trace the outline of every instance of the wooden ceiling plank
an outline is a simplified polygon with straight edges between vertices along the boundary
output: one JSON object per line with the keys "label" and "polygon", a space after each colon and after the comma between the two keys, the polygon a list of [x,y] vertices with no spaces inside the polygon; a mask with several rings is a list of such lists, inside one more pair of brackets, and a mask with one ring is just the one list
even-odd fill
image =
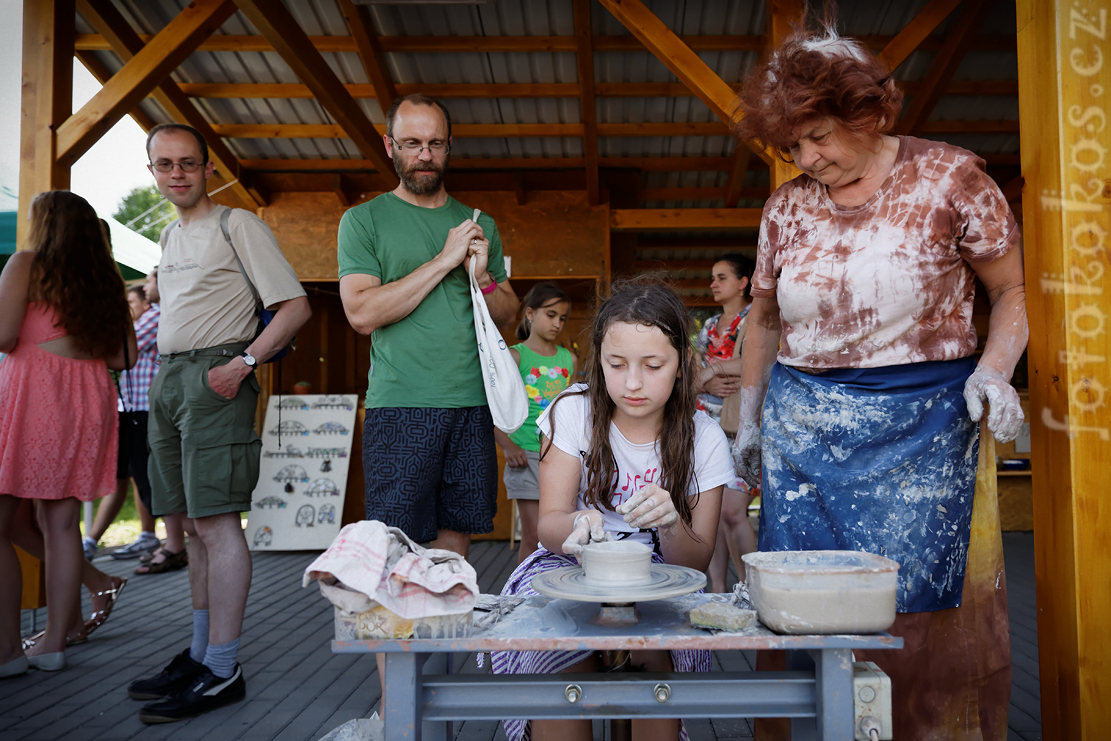
{"label": "wooden ceiling plank", "polygon": [[[731,127],[738,119],[739,114],[736,105],[737,93],[726,83],[685,43],[639,0],[598,0],[601,4],[714,113],[727,127]],[[770,162],[771,155],[753,143],[748,143],[765,162]]]}
{"label": "wooden ceiling plank", "polygon": [[70,165],[83,154],[124,115],[144,98],[208,36],[234,13],[235,7],[230,0],[196,0],[187,6],[146,45],[137,53],[80,109],[57,128],[57,157],[59,162]]}
{"label": "wooden ceiling plank", "polygon": [[888,43],[877,56],[891,71],[896,70],[936,29],[944,19],[948,17],[959,4],[961,0],[932,0],[900,31]]}
{"label": "wooden ceiling plank", "polygon": [[374,96],[384,116],[398,95],[394,82],[388,70],[387,62],[369,8],[364,5],[356,6],[352,0],[338,0],[339,7],[355,43],[366,74],[375,92]]}
{"label": "wooden ceiling plank", "polygon": [[[600,167],[612,169],[635,169],[647,171],[729,171],[732,166],[732,159],[725,157],[604,157],[599,160]],[[242,159],[239,164],[244,168],[253,171],[294,172],[335,171],[371,171],[373,167],[369,160],[357,159]],[[452,169],[488,169],[492,170],[523,169],[539,170],[552,169],[581,169],[584,165],[584,158],[578,157],[461,158],[452,159]]]}
{"label": "wooden ceiling plank", "polygon": [[373,162],[377,171],[375,179],[383,190],[390,190],[396,185],[391,164],[385,155],[380,136],[357,102],[347,92],[341,82],[283,3],[273,3],[260,0],[234,0],[240,10],[269,41],[285,62],[312,91],[316,99],[329,113],[344,133],[340,135],[351,140],[365,158]]}
{"label": "wooden ceiling plank", "polygon": [[975,38],[975,32],[981,25],[989,5],[986,0],[966,0],[962,5],[961,15],[956,18],[940,49],[936,53],[934,59],[919,88],[896,126],[896,132],[900,134],[910,134],[917,131],[928,118],[942,93]]}
{"label": "wooden ceiling plank", "polygon": [[707,208],[703,209],[612,209],[610,216],[610,226],[612,231],[694,230],[748,229],[759,227],[762,212],[760,208],[737,209],[723,208]]}
{"label": "wooden ceiling plank", "polygon": [[[257,190],[253,189],[237,158],[212,128],[204,116],[171,79],[167,76],[151,95],[167,112],[174,121],[186,123],[196,129],[205,140],[218,177],[229,185],[228,190],[243,206],[253,210],[265,205],[267,201]],[[109,0],[78,0],[78,9],[83,17],[109,40],[112,51],[126,63],[144,48],[140,37]],[[145,131],[149,131],[158,123],[149,117],[136,105],[130,113]],[[78,52],[78,55],[94,75],[103,83],[109,78],[100,76],[108,71],[102,68],[99,74]]]}
{"label": "wooden ceiling plank", "polygon": [[580,93],[580,110],[583,129],[582,145],[584,157],[585,179],[588,203],[593,206],[601,202],[598,158],[599,160],[594,70],[591,19],[591,0],[574,0],[573,9],[573,21],[575,30],[577,70]]}

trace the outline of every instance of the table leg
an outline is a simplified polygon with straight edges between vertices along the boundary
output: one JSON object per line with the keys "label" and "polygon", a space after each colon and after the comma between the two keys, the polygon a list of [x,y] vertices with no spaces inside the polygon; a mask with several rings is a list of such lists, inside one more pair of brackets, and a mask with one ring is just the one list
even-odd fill
{"label": "table leg", "polygon": [[816,716],[812,718],[796,718],[791,721],[792,741],[837,741],[854,738],[854,703],[852,689],[853,666],[852,653],[850,649],[815,649],[807,651],[786,651],[788,669],[813,671],[815,679]]}
{"label": "table leg", "polygon": [[385,653],[386,691],[383,706],[383,714],[385,735],[386,739],[410,739],[420,741],[422,732],[421,713],[422,696],[421,687],[421,666],[427,656],[411,652]]}

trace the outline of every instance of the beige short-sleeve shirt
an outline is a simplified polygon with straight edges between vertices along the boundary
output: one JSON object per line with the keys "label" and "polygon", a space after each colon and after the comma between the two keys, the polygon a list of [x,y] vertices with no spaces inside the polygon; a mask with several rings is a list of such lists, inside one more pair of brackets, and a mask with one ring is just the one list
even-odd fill
{"label": "beige short-sleeve shirt", "polygon": [[[175,220],[161,235],[162,253],[158,273],[161,313],[157,342],[160,352],[166,354],[237,342],[249,342],[254,338],[258,321],[253,297],[220,228],[220,215],[225,208],[219,205],[202,218],[185,226]],[[246,210],[233,209],[229,218],[229,230],[237,252],[261,297],[264,306],[270,308],[281,302],[306,295],[297,277],[283,255],[270,228],[258,217]]]}
{"label": "beige short-sleeve shirt", "polygon": [[884,366],[967,357],[976,351],[977,337],[972,322],[975,276],[969,264],[996,261],[1020,243],[1019,229],[1004,196],[984,170],[982,160],[958,146],[903,136],[892,173],[872,198],[860,206],[846,207],[832,202],[824,185],[804,174],[784,185],[768,200],[763,213],[752,295],[777,298],[783,329],[778,359],[785,365],[817,369]]}

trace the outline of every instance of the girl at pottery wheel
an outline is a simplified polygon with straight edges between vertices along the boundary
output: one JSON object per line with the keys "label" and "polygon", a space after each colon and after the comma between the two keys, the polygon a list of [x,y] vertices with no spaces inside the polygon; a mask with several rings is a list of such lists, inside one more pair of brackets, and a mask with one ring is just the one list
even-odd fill
{"label": "girl at pottery wheel", "polygon": [[[705,413],[696,411],[689,315],[679,296],[663,284],[643,280],[614,285],[613,294],[601,305],[594,320],[587,384],[576,384],[560,394],[537,421],[542,437],[540,465],[539,549],[521,563],[508,580],[502,594],[535,595],[529,581],[537,574],[578,564],[575,558],[589,542],[628,538],[652,546],[654,563],[676,564],[703,572],[713,552],[723,486],[735,476],[724,433]],[[593,652],[552,652],[494,652],[491,662],[495,673],[589,672],[604,669]],[[504,727],[510,741],[522,739],[591,739],[590,720],[505,720]],[[711,666],[708,652],[633,652],[631,661],[651,671],[707,671]],[[634,738],[685,739],[678,720],[632,720]]]}
{"label": "girl at pottery wheel", "polygon": [[[944,143],[888,134],[897,120],[902,98],[889,72],[863,46],[828,29],[822,34],[790,38],[750,75],[742,92],[740,135],[775,148],[803,171],[773,194],[764,207],[742,368],[741,424],[734,448],[739,474],[763,491],[758,547],[763,551],[837,549],[875,552],[900,562],[896,621],[890,632],[905,638],[904,650],[868,655],[892,678],[895,739],[1002,739],[1006,736],[1010,672],[1008,627],[998,515],[993,492],[976,493],[979,421],[988,406],[987,425],[998,441],[1014,440],[1023,418],[1018,395],[1009,382],[1028,335],[1019,229],[1006,200],[975,154]],[[991,307],[986,341],[980,358],[972,318],[977,278],[984,284]]]}

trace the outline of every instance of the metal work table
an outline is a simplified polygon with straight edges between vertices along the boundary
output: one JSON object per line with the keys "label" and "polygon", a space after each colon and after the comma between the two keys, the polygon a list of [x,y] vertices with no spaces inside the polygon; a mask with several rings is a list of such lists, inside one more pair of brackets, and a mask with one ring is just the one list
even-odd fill
{"label": "metal work table", "polygon": [[[599,624],[599,604],[532,596],[488,628],[477,628],[463,638],[332,641],[333,653],[383,653],[389,682],[383,709],[386,739],[393,739],[450,738],[450,720],[523,718],[791,717],[793,738],[838,741],[853,738],[853,649],[901,649],[903,639],[884,634],[860,635],[778,635],[759,625],[740,632],[712,632],[690,626],[689,610],[705,601],[729,599],[729,595],[692,594],[636,604],[637,622],[630,624]],[[789,670],[780,672],[528,674],[453,673],[451,653],[512,650],[652,650],[699,649],[717,651],[786,650]]]}

